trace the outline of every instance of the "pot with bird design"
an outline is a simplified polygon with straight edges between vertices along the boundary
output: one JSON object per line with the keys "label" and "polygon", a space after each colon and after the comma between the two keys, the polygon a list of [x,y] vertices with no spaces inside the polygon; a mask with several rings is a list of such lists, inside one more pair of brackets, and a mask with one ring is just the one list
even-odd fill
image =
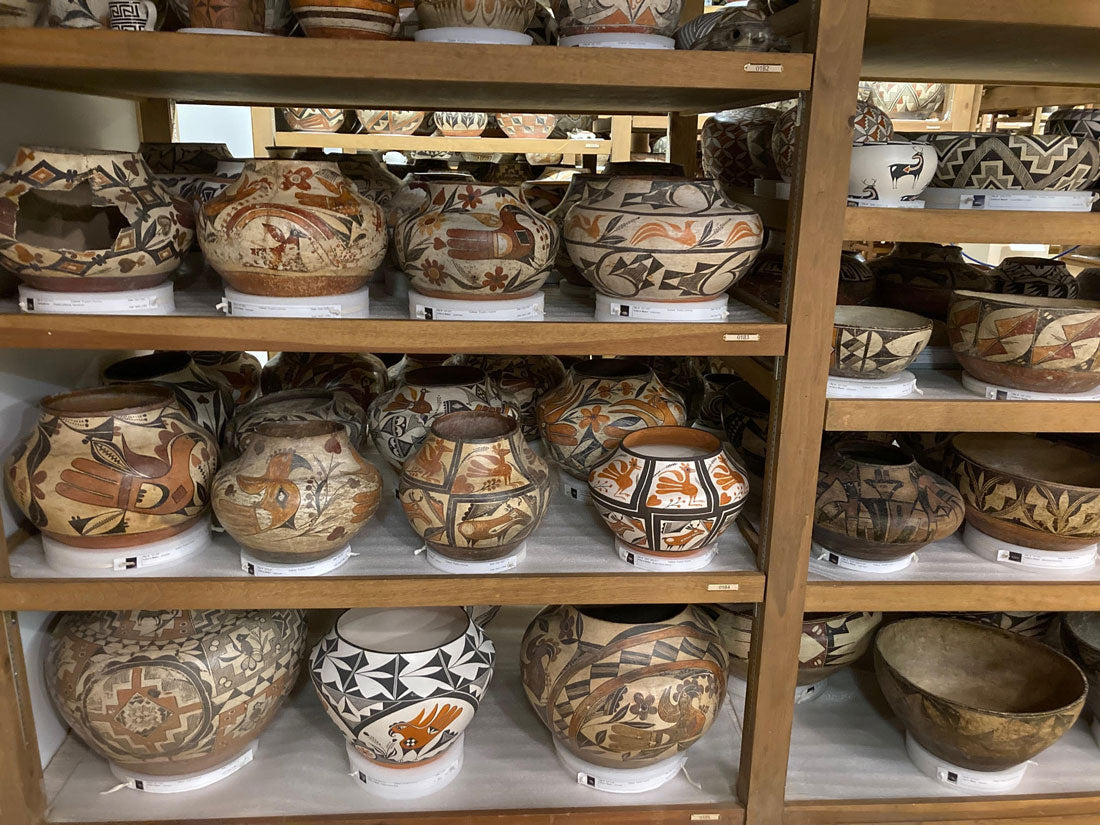
{"label": "pot with bird design", "polygon": [[552,220],[540,214],[527,203],[519,186],[489,185],[459,181],[430,181],[423,185],[426,197],[417,211],[402,217],[394,228],[394,244],[398,263],[409,278],[411,288],[423,295],[443,298],[477,300],[514,299],[534,295],[547,279],[559,242],[557,230]]}

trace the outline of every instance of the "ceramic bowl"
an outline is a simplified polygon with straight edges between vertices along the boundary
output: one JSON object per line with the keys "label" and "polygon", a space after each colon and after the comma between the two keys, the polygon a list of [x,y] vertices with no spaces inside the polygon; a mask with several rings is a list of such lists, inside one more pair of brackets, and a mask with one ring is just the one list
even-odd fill
{"label": "ceramic bowl", "polygon": [[929,617],[897,621],[880,630],[875,641],[875,666],[879,684],[889,704],[910,735],[930,753],[954,765],[971,770],[986,771],[1002,770],[1024,763],[1054,743],[1073,725],[1082,710],[1086,691],[1085,675],[1073,661],[1046,645],[1010,632],[949,618]]}
{"label": "ceramic bowl", "polygon": [[938,112],[944,103],[946,91],[945,85],[941,83],[881,82],[871,81],[860,83],[860,91],[869,101],[892,117],[904,119],[923,119],[930,118]]}
{"label": "ceramic bowl", "polygon": [[1010,433],[964,433],[954,437],[948,459],[948,476],[957,486],[964,499],[967,522],[988,535],[1015,544],[1038,549],[1068,551],[1082,549],[1100,541],[1100,462],[1084,450],[1029,435]]}
{"label": "ceramic bowl", "polygon": [[398,21],[398,5],[392,0],[290,0],[290,4],[306,35],[311,37],[391,40]]}
{"label": "ceramic bowl", "polygon": [[833,376],[862,379],[878,379],[887,378],[908,368],[916,357],[927,345],[932,333],[932,321],[917,314],[895,309],[854,305],[836,307],[834,314],[833,348],[829,372]]}
{"label": "ceramic bowl", "polygon": [[1073,136],[994,133],[929,133],[917,138],[935,147],[939,164],[931,186],[954,188],[1017,190],[1047,190],[1070,191],[1087,189],[1100,174],[1100,140]]}
{"label": "ceramic bowl", "polygon": [[356,109],[356,114],[365,132],[372,134],[411,135],[417,131],[427,116],[425,111]]}
{"label": "ceramic bowl", "polygon": [[1049,135],[1067,135],[1090,138],[1100,138],[1100,111],[1093,109],[1059,109],[1052,113],[1047,119],[1044,132]]}
{"label": "ceramic bowl", "polygon": [[1100,302],[997,294],[964,290],[953,291],[947,322],[949,340],[955,355],[965,370],[976,378],[994,385],[1029,391],[1059,393],[1086,392],[1100,387]]}
{"label": "ceramic bowl", "polygon": [[551,114],[512,113],[498,113],[496,116],[497,122],[502,131],[510,138],[523,138],[544,139],[549,137],[556,124],[556,116]]}
{"label": "ceramic bowl", "polygon": [[1088,695],[1086,701],[1090,712],[1095,719],[1100,719],[1100,612],[1075,612],[1063,614],[1060,628],[1063,650],[1084,670],[1089,686]]}
{"label": "ceramic bowl", "polygon": [[936,171],[937,157],[933,148],[927,145],[902,141],[889,141],[874,143],[853,143],[849,172],[848,199],[893,205],[916,200],[930,183]]}
{"label": "ceramic bowl", "polygon": [[295,131],[329,133],[338,132],[342,127],[345,121],[345,114],[343,109],[336,109],[305,107],[298,108],[288,107],[281,110],[289,128]]}
{"label": "ceramic bowl", "polygon": [[488,114],[481,112],[453,111],[437,111],[431,117],[436,128],[442,135],[452,137],[478,137],[484,132],[488,125],[489,118]]}
{"label": "ceramic bowl", "polygon": [[416,0],[415,6],[421,29],[430,29],[459,27],[464,28],[471,27],[523,32],[533,20],[538,4],[535,0]]}

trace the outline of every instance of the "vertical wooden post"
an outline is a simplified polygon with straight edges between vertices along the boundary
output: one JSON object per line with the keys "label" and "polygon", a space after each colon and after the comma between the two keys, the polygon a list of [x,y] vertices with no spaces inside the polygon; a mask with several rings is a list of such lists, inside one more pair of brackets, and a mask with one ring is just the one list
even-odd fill
{"label": "vertical wooden post", "polygon": [[632,131],[632,115],[612,115],[611,120],[611,129],[610,133],[611,147],[609,160],[612,162],[629,161],[631,157]]}
{"label": "vertical wooden post", "polygon": [[37,739],[31,713],[21,641],[15,613],[1,612],[0,620],[3,626],[0,632],[0,742],[4,743],[0,751],[0,821],[7,825],[39,825],[45,821],[46,805]]}
{"label": "vertical wooden post", "polygon": [[274,108],[252,107],[251,111],[253,156],[259,158],[269,156],[268,148],[275,146],[275,113]]}
{"label": "vertical wooden post", "polygon": [[160,99],[145,99],[138,102],[138,112],[139,138],[141,142],[158,142],[163,143],[174,142],[175,138],[171,101]]}
{"label": "vertical wooden post", "polygon": [[685,175],[690,178],[696,175],[698,168],[698,116],[693,113],[686,114],[670,113],[668,134],[669,138],[669,145],[668,160],[683,166]]}
{"label": "vertical wooden post", "polygon": [[826,378],[838,276],[852,130],[849,121],[855,108],[868,0],[816,0],[806,43],[816,56],[811,89],[804,97],[799,134],[797,169],[791,193],[781,314],[788,325],[787,355],[780,359],[777,385],[771,412],[761,532],[761,561],[767,576],[765,601],[758,607],[754,623],[745,714],[745,727],[737,790],[746,807],[746,825],[780,825],[782,820],[811,532],[821,434],[824,420]]}

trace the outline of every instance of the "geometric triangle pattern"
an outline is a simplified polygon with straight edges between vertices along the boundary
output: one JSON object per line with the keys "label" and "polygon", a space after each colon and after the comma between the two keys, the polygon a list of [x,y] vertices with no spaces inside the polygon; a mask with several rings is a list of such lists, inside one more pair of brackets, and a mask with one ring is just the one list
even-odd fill
{"label": "geometric triangle pattern", "polygon": [[933,186],[945,187],[1014,190],[1047,190],[1070,191],[1085,189],[1100,175],[1100,148],[1095,140],[1056,135],[1006,134],[968,134],[960,136],[933,134],[925,139],[935,147],[939,160]]}

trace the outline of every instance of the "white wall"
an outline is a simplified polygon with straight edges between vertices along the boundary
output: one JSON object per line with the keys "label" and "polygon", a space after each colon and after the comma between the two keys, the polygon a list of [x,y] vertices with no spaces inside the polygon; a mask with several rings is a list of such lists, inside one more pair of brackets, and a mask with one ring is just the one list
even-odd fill
{"label": "white wall", "polygon": [[180,142],[216,142],[225,143],[234,157],[249,158],[253,156],[251,116],[249,107],[177,104],[176,109],[176,140]]}

